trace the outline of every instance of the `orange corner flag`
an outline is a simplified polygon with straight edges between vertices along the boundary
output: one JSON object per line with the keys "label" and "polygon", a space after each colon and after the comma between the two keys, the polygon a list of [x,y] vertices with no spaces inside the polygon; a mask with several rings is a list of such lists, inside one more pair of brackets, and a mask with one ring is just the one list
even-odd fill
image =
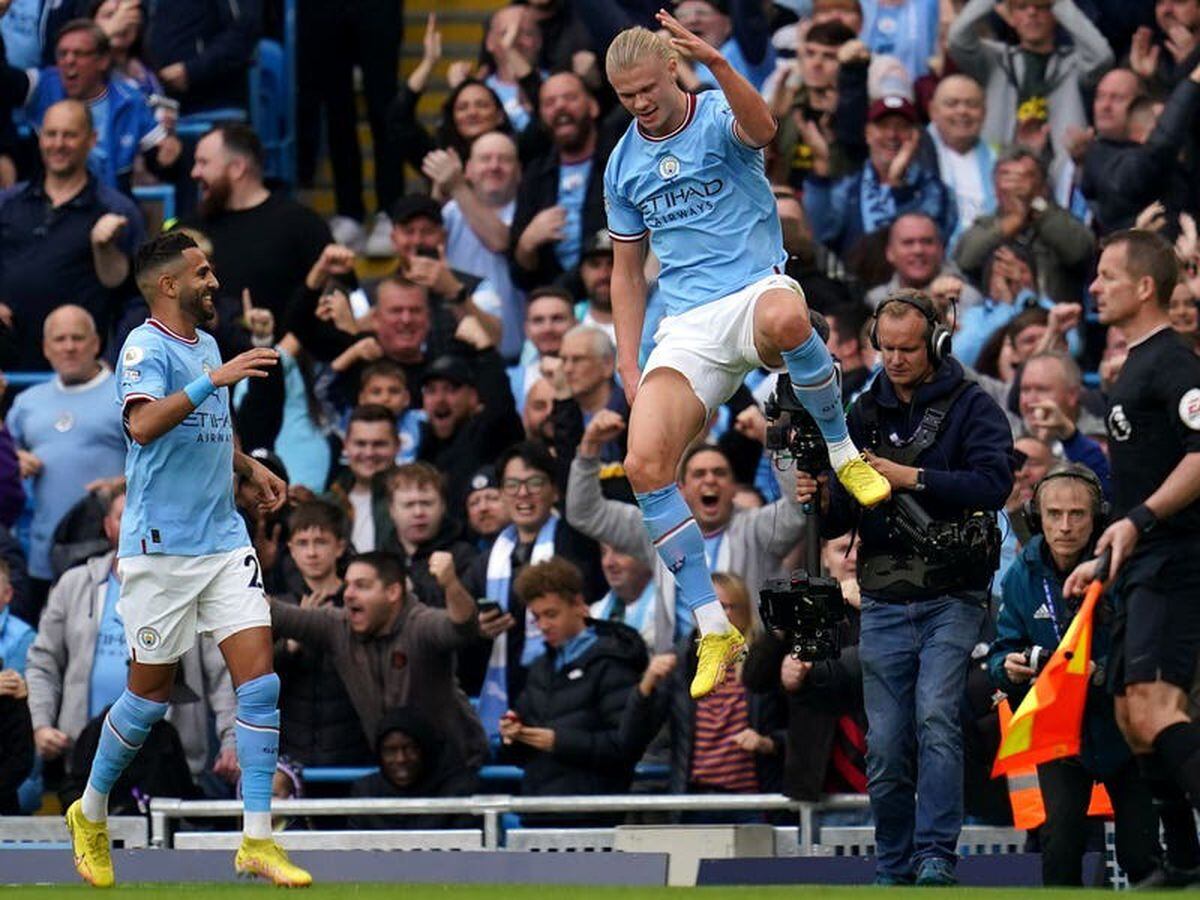
{"label": "orange corner flag", "polygon": [[1002,739],[992,773],[993,777],[1028,768],[1050,760],[1077,755],[1080,749],[1081,728],[1088,683],[1088,666],[1091,650],[1094,609],[1103,591],[1103,582],[1097,579],[1089,585],[1083,603],[1055,652],[1012,717],[1011,723]]}

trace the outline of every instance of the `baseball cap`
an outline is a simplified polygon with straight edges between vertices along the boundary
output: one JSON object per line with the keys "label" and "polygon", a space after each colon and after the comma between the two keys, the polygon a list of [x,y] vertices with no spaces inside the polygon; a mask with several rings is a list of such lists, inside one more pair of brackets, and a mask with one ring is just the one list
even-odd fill
{"label": "baseball cap", "polygon": [[408,194],[398,199],[393,205],[391,212],[391,217],[393,224],[405,224],[417,218],[423,217],[428,218],[440,225],[443,221],[440,204],[431,197],[423,194]]}
{"label": "baseball cap", "polygon": [[905,97],[890,95],[876,100],[870,105],[867,116],[868,123],[873,123],[889,115],[899,115],[913,124],[918,124],[919,120],[915,105]]}
{"label": "baseball cap", "polygon": [[427,368],[423,374],[422,381],[423,385],[435,380],[445,380],[460,386],[474,383],[473,375],[470,365],[464,358],[450,354],[437,357]]}
{"label": "baseball cap", "polygon": [[499,488],[499,478],[495,466],[490,464],[487,464],[482,466],[473,474],[468,483],[467,496],[477,491],[489,488]]}
{"label": "baseball cap", "polygon": [[248,455],[263,465],[275,475],[286,482],[290,481],[287,469],[280,457],[268,448],[260,447],[251,450]]}
{"label": "baseball cap", "polygon": [[601,229],[592,234],[587,236],[583,243],[581,257],[587,257],[595,255],[613,255],[613,249],[612,240],[607,229]]}

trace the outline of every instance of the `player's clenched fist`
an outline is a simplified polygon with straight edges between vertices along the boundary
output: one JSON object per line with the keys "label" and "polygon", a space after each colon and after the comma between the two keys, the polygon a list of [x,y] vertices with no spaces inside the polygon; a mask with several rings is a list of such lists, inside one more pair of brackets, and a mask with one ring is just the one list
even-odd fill
{"label": "player's clenched fist", "polygon": [[214,385],[219,388],[233,385],[247,377],[266,377],[269,373],[269,369],[278,363],[278,352],[270,348],[256,348],[240,354],[211,373],[210,377]]}

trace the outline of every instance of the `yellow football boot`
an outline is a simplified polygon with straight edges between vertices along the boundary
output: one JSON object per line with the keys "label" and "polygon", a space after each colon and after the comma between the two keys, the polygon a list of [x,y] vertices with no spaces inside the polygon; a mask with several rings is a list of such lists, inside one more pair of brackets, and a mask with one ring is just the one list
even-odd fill
{"label": "yellow football boot", "polygon": [[309,873],[291,862],[283,848],[274,839],[258,839],[244,837],[235,857],[235,871],[239,876],[263,878],[280,887],[308,887],[313,881]]}
{"label": "yellow football boot", "polygon": [[106,822],[92,823],[83,814],[81,801],[77,800],[68,807],[65,816],[65,821],[71,837],[75,868],[83,879],[94,887],[103,888],[111,887],[114,883],[114,873],[110,852],[110,841]]}
{"label": "yellow football boot", "polygon": [[866,508],[874,507],[888,500],[891,496],[891,487],[888,481],[862,457],[855,457],[842,465],[836,472],[837,478],[854,499],[862,506]]}
{"label": "yellow football boot", "polygon": [[689,688],[692,699],[704,697],[723,681],[730,666],[735,664],[746,655],[746,641],[737,629],[730,626],[730,631],[723,633],[711,633],[701,637],[698,649],[698,663],[696,673]]}

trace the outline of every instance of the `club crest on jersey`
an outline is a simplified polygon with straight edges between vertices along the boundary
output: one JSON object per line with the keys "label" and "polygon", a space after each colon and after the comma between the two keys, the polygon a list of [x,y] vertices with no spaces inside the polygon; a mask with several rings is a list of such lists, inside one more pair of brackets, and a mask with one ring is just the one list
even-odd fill
{"label": "club crest on jersey", "polygon": [[1116,404],[1111,409],[1108,415],[1106,424],[1108,432],[1112,439],[1121,442],[1128,440],[1132,435],[1132,426],[1121,404]]}
{"label": "club crest on jersey", "polygon": [[161,642],[161,638],[158,632],[152,627],[147,626],[138,629],[136,635],[136,639],[138,646],[147,651],[151,651],[157,648]]}
{"label": "club crest on jersey", "polygon": [[661,178],[665,180],[670,180],[679,174],[680,168],[680,164],[678,159],[671,155],[667,155],[660,160],[658,166],[658,171]]}
{"label": "club crest on jersey", "polygon": [[60,433],[65,433],[71,430],[74,425],[74,418],[71,412],[67,411],[62,411],[54,423],[55,430]]}
{"label": "club crest on jersey", "polygon": [[1187,427],[1193,430],[1200,430],[1200,388],[1193,388],[1186,391],[1180,400],[1178,409],[1181,420]]}

